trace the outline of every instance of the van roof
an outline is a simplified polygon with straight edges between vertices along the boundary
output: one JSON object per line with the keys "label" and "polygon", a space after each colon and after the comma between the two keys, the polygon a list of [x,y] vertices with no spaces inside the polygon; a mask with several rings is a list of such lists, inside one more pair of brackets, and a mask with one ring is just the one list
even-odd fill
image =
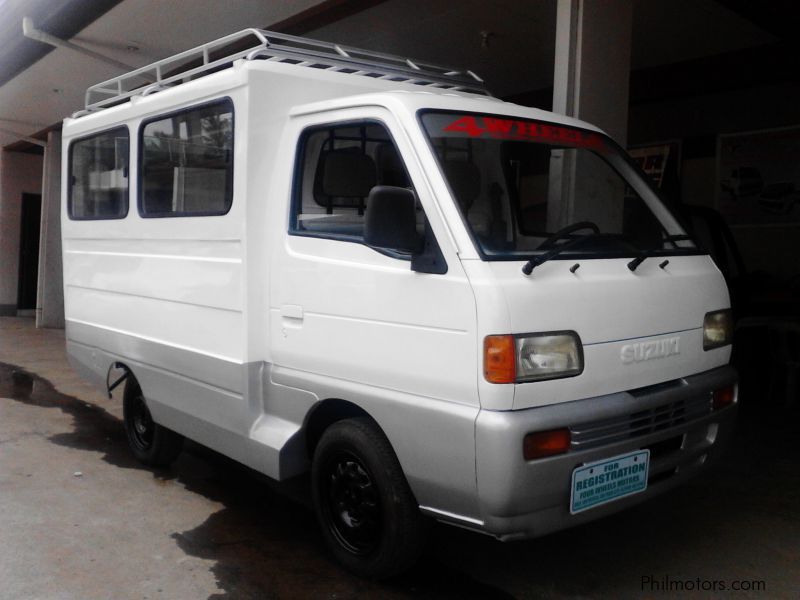
{"label": "van roof", "polygon": [[[256,29],[246,29],[90,87],[86,94],[86,108],[65,121],[74,133],[84,133],[96,127],[120,122],[147,111],[145,107],[129,112],[137,102],[155,94],[166,102],[156,104],[179,106],[185,102],[185,98],[207,76],[217,81],[220,91],[240,83],[247,72],[268,72],[271,76],[290,76],[295,81],[302,72],[302,79],[312,79],[327,85],[337,85],[341,96],[316,95],[305,102],[297,95],[286,106],[291,116],[367,103],[400,107],[412,114],[424,109],[493,114],[551,122],[602,132],[591,124],[566,116],[502,101],[492,96],[477,75],[470,71],[452,69],[390,55]],[[175,102],[167,102],[167,97],[174,98]]]}
{"label": "van roof", "polygon": [[263,30],[251,28],[221,38],[91,86],[86,91],[84,109],[74,114],[73,119],[118,104],[134,96],[150,94],[226,68],[238,60],[265,60],[325,71],[330,71],[398,83],[464,92],[486,96],[490,95],[481,78],[472,71],[447,67],[387,54]]}

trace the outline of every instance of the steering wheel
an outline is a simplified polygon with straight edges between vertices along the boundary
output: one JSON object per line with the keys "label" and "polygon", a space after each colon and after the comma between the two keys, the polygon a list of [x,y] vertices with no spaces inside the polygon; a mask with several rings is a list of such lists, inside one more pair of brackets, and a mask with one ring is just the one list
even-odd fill
{"label": "steering wheel", "polygon": [[543,249],[553,247],[558,240],[574,232],[582,230],[590,230],[595,234],[599,234],[600,232],[598,225],[590,221],[581,221],[569,225],[551,234],[545,241],[540,244],[539,249]]}

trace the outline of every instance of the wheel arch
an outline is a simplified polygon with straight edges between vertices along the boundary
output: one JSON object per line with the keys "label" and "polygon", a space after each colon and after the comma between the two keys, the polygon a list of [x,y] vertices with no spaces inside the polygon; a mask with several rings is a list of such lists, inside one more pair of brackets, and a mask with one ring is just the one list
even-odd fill
{"label": "wheel arch", "polygon": [[309,411],[304,428],[306,449],[309,460],[313,456],[317,445],[325,430],[336,422],[353,417],[369,417],[384,434],[382,429],[374,417],[361,407],[350,401],[338,398],[328,398],[318,403]]}
{"label": "wheel arch", "polygon": [[115,360],[111,362],[107,370],[105,381],[105,386],[107,397],[111,400],[113,391],[122,384],[126,384],[124,389],[129,389],[127,383],[132,381],[140,386],[138,380],[130,367],[124,362]]}

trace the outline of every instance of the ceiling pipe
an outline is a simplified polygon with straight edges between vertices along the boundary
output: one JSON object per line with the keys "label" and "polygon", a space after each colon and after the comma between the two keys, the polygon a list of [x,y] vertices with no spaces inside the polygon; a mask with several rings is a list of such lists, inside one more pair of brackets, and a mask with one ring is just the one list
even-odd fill
{"label": "ceiling pipe", "polygon": [[54,36],[35,28],[33,21],[30,17],[24,17],[22,22],[23,34],[27,38],[59,48],[66,48],[126,71],[131,71],[136,68],[83,47]]}

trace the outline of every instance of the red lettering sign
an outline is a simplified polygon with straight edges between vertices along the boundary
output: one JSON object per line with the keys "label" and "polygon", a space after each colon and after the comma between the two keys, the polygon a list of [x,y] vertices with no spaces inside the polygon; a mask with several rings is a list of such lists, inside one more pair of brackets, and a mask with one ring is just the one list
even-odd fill
{"label": "red lettering sign", "polygon": [[583,148],[602,149],[605,145],[601,136],[597,134],[552,124],[546,124],[529,121],[488,117],[463,116],[443,128],[443,132],[453,132],[465,134],[474,138],[485,136],[495,139],[526,141],[545,141],[560,145]]}
{"label": "red lettering sign", "polygon": [[465,116],[452,123],[443,129],[445,131],[460,132],[465,133],[472,137],[479,137],[484,130],[477,124],[476,118],[471,116]]}
{"label": "red lettering sign", "polygon": [[510,135],[514,123],[510,120],[504,119],[499,119],[487,117],[484,117],[483,120],[486,126],[486,131],[493,137],[506,138]]}

